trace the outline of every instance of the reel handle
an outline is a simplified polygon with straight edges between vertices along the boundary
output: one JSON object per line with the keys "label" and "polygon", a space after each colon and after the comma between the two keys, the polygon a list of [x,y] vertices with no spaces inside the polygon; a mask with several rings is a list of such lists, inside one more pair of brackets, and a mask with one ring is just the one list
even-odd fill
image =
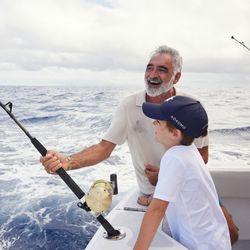
{"label": "reel handle", "polygon": [[115,174],[111,174],[110,176],[110,180],[112,184],[113,188],[113,193],[114,195],[118,194],[118,190],[117,175]]}

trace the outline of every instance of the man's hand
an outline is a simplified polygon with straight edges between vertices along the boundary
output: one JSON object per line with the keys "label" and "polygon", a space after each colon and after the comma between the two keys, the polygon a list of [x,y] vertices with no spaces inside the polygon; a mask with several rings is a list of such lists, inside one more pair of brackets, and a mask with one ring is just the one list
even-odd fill
{"label": "man's hand", "polygon": [[68,162],[67,157],[55,151],[51,150],[47,152],[46,156],[40,158],[40,161],[44,167],[45,171],[50,174],[55,174],[56,170],[57,170],[62,167],[66,170],[68,169],[67,162]]}
{"label": "man's hand", "polygon": [[143,165],[145,166],[145,171],[144,171],[148,179],[151,184],[151,185],[156,186],[158,179],[159,169],[160,168],[155,166],[148,164]]}

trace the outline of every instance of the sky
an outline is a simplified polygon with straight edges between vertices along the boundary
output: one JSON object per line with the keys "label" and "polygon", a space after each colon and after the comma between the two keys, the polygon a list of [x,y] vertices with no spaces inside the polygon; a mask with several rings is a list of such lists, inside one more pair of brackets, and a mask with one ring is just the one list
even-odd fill
{"label": "sky", "polygon": [[178,49],[184,59],[183,75],[191,75],[230,76],[250,81],[250,52],[230,37],[233,36],[250,48],[250,0],[244,0],[143,0],[0,0],[0,85],[117,85],[136,84],[140,85],[143,81],[145,67],[152,51],[160,45],[166,45]]}

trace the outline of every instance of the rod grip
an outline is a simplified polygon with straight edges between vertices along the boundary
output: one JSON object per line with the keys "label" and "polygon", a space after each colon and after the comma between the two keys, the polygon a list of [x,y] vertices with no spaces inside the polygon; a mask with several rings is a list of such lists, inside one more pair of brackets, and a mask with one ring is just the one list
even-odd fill
{"label": "rod grip", "polygon": [[[56,172],[66,184],[72,191],[77,197],[79,199],[81,199],[85,194],[75,182],[68,174],[63,168],[59,168]],[[32,143],[35,147],[40,153],[43,156],[45,156],[47,152],[47,150],[37,139],[33,137],[31,140]]]}
{"label": "rod grip", "polygon": [[37,139],[33,137],[32,139],[31,137],[31,141],[32,143],[35,147],[40,153],[42,156],[45,156],[47,152],[47,150]]}
{"label": "rod grip", "polygon": [[68,174],[63,168],[59,168],[56,172],[67,185],[77,197],[79,199],[83,198],[85,195],[85,194],[81,189],[75,182]]}

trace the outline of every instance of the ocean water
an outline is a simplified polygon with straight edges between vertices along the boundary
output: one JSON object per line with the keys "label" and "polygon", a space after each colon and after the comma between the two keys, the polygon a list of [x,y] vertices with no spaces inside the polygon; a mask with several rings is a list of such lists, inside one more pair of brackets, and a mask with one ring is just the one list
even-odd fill
{"label": "ocean water", "polygon": [[[99,226],[95,218],[90,214],[77,207],[77,199],[66,186],[59,177],[48,175],[39,162],[39,153],[35,150],[26,136],[7,115],[4,110],[0,109],[0,230],[0,249],[84,249]],[[79,151],[99,141],[109,126],[112,118],[112,114],[120,100],[131,93],[141,88],[135,87],[29,87],[0,86],[1,102],[5,103],[9,101],[13,102],[13,113],[32,135],[42,142],[47,149],[56,149],[62,153],[69,154]],[[203,103],[208,111],[209,121],[210,146],[209,165],[217,165],[225,167],[250,167],[250,131],[249,94],[250,86],[224,83],[202,86],[198,84],[180,86],[180,90],[198,97]],[[86,192],[94,181],[98,179],[109,179],[110,173],[118,173],[119,194],[113,198],[113,207],[136,182],[128,148],[125,144],[117,147],[109,159],[95,166],[70,172],[71,176],[82,189]]]}

